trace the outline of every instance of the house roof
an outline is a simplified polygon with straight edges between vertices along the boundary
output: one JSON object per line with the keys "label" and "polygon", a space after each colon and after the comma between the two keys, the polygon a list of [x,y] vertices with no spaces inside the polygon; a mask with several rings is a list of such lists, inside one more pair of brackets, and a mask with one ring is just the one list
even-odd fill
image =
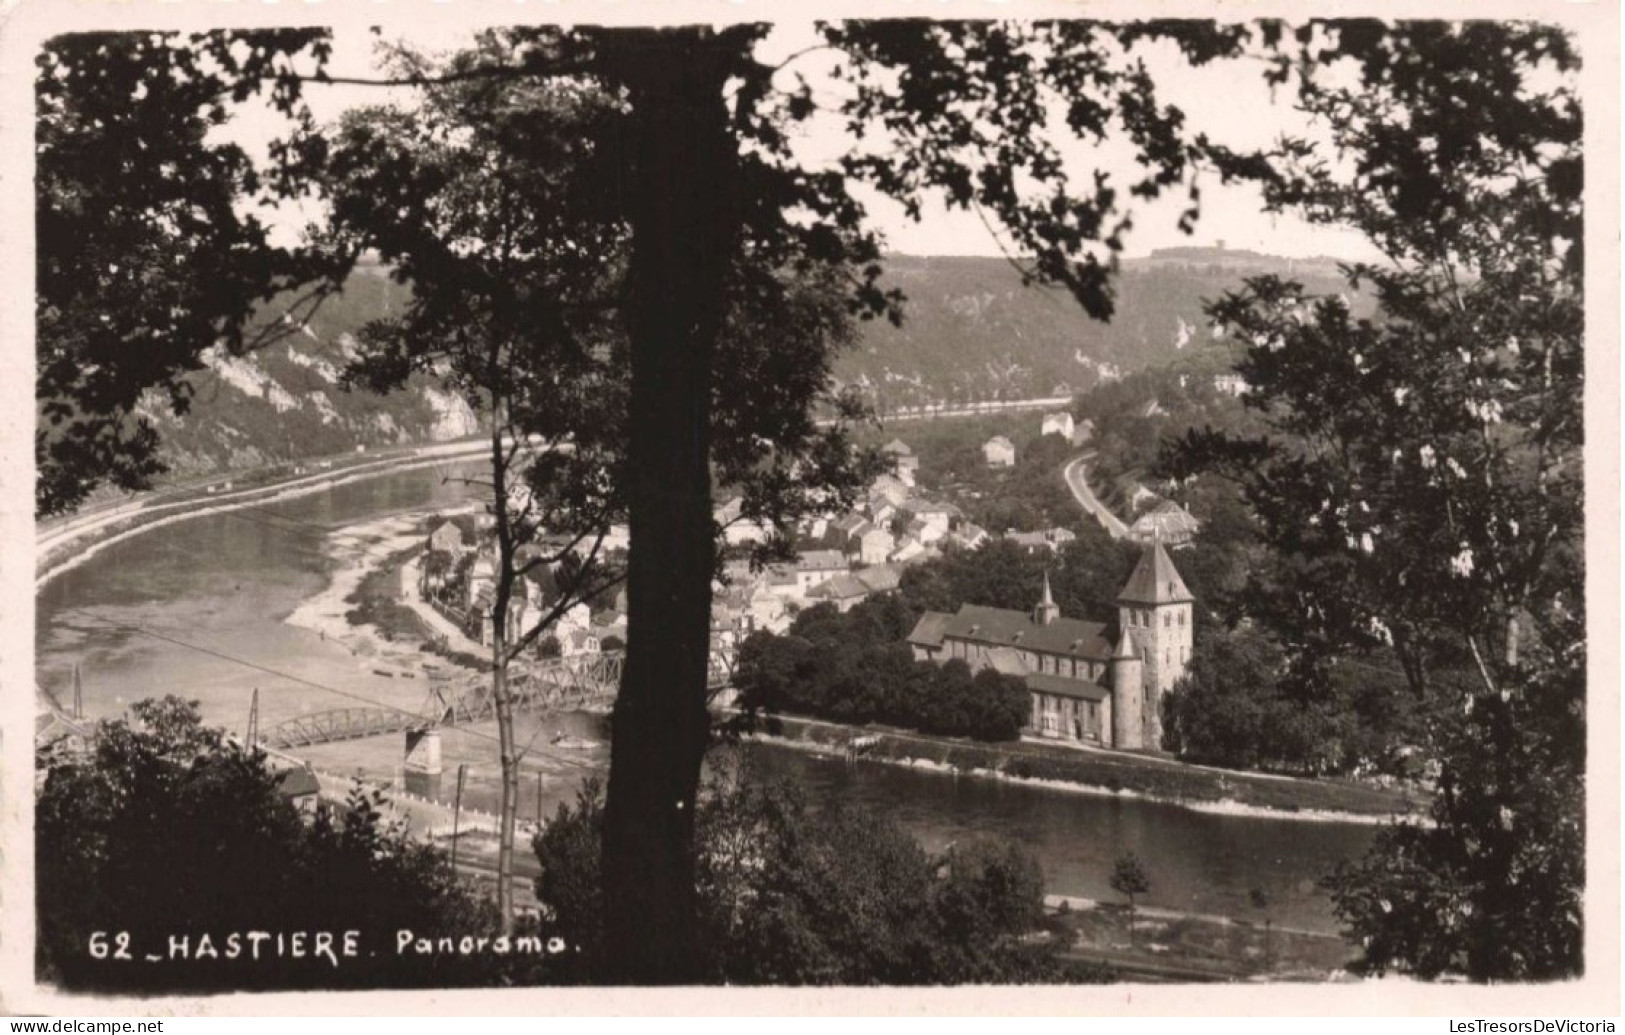
{"label": "house roof", "polygon": [[882,452],[899,456],[911,456],[913,452],[910,447],[899,439],[895,438],[880,448]]}
{"label": "house roof", "polygon": [[1031,691],[1099,702],[1111,696],[1111,692],[1093,681],[1070,678],[1048,673],[1031,672],[1024,675],[1024,681]]}
{"label": "house roof", "polygon": [[1187,540],[1199,531],[1200,524],[1189,512],[1175,502],[1165,500],[1139,517],[1130,528],[1129,535],[1133,538],[1147,540],[1157,539],[1167,541]]}
{"label": "house roof", "polygon": [[900,585],[901,573],[896,567],[882,564],[869,567],[856,572],[854,577],[864,584],[871,592],[885,592],[896,589]]}
{"label": "house roof", "polygon": [[842,574],[826,581],[808,591],[808,597],[826,598],[834,601],[866,596],[871,590],[859,578],[851,574]]}
{"label": "house roof", "polygon": [[799,554],[795,563],[796,568],[802,570],[812,570],[845,569],[848,565],[845,555],[839,551],[833,550],[811,550]]}
{"label": "house roof", "polygon": [[916,499],[907,504],[906,510],[914,517],[922,517],[928,515],[944,515],[950,518],[963,518],[963,512],[957,505],[944,501],[936,501]]}
{"label": "house roof", "polygon": [[1160,542],[1153,542],[1143,553],[1132,574],[1116,600],[1121,603],[1156,604],[1190,602],[1194,600],[1178,571]]}
{"label": "house roof", "polygon": [[1003,675],[1026,676],[1029,671],[1028,667],[1022,662],[1020,656],[1014,649],[1007,647],[995,647],[988,650],[985,655],[985,662],[986,666]]}
{"label": "house roof", "polygon": [[984,445],[984,449],[989,448],[1001,448],[1014,449],[1013,445],[1007,437],[1001,435],[990,438]]}
{"label": "house roof", "polygon": [[854,514],[847,514],[831,522],[829,526],[849,536],[858,530],[862,525],[867,524],[867,520],[860,515]]}
{"label": "house roof", "polygon": [[470,532],[462,527],[453,519],[446,519],[437,523],[430,533],[430,538],[437,538],[446,533],[455,533],[459,542],[466,542],[471,536]]}
{"label": "house roof", "polygon": [[940,647],[947,624],[954,616],[944,613],[927,611],[920,618],[907,638],[908,644],[932,648]]}
{"label": "house roof", "polygon": [[924,546],[917,552],[910,554],[906,559],[906,563],[913,565],[927,562],[942,557],[943,553],[937,546]]}
{"label": "house roof", "polygon": [[959,639],[989,646],[1010,646],[1051,655],[1108,660],[1111,656],[1111,644],[1107,636],[1108,628],[1105,624],[1068,618],[1057,618],[1045,626],[1037,624],[1024,612],[966,604],[944,624],[941,637]]}

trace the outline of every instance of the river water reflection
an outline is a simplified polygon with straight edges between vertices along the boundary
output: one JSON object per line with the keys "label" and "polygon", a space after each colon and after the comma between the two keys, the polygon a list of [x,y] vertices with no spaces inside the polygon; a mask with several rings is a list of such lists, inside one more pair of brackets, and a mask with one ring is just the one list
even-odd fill
{"label": "river water reflection", "polygon": [[[117,543],[48,583],[37,595],[36,664],[40,685],[61,692],[70,684],[74,662],[82,667],[86,711],[94,717],[119,715],[133,700],[170,693],[200,700],[207,721],[241,732],[253,692],[259,688],[261,728],[298,715],[376,702],[417,711],[425,701],[424,681],[384,677],[371,662],[321,635],[283,622],[299,604],[325,587],[331,564],[322,547],[328,532],[363,520],[457,504],[464,490],[444,477],[452,468],[426,468],[346,485],[312,496],[232,513],[205,515]],[[1265,891],[1275,923],[1325,931],[1336,930],[1329,903],[1314,886],[1338,861],[1362,855],[1373,834],[1373,827],[1199,813],[1178,807],[822,758],[783,748],[757,745],[748,749],[760,771],[800,783],[814,801],[846,801],[887,814],[931,850],[983,834],[1020,840],[1039,856],[1051,892],[1111,899],[1106,880],[1112,861],[1125,850],[1139,853],[1151,879],[1150,905],[1250,917],[1249,890]],[[530,745],[520,814],[550,813],[607,762],[605,719],[588,715],[522,718],[519,740]],[[489,729],[448,732],[444,742],[448,775],[459,761],[470,764],[469,806],[490,810],[497,794],[495,742]],[[392,737],[313,748],[304,753],[325,770],[389,779],[399,771],[401,742]],[[567,751],[550,743],[560,734],[597,743]]]}

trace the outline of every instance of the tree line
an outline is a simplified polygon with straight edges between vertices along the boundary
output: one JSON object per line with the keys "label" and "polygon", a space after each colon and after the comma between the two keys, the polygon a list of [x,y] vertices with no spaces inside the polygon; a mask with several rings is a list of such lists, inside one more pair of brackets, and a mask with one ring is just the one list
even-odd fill
{"label": "tree line", "polygon": [[827,602],[801,612],[784,635],[756,631],[740,644],[734,677],[741,707],[751,712],[790,713],[857,725],[874,722],[936,734],[994,741],[1015,740],[1028,720],[1030,705],[1023,679],[986,669],[974,673],[962,659],[942,664],[914,659],[904,639],[913,623],[906,605],[891,596],[862,601],[845,615]]}
{"label": "tree line", "polygon": [[[383,793],[357,784],[343,802],[324,800],[302,811],[262,752],[246,750],[200,720],[196,703],[169,697],[137,702],[126,718],[98,725],[84,757],[51,763],[38,804],[39,871],[36,964],[39,978],[76,991],[151,994],[245,990],[481,987],[599,983],[608,975],[601,871],[603,787],[594,777],[552,818],[531,846],[543,868],[535,886],[543,917],[520,921],[510,936],[497,933],[496,902],[458,876],[445,849],[412,839],[401,823],[385,820]],[[858,809],[814,806],[793,787],[756,778],[740,757],[715,757],[700,805],[701,980],[734,984],[914,984],[1100,980],[1104,974],[1057,960],[1069,938],[1043,914],[1043,875],[1030,854],[1015,844],[971,840],[934,856],[888,821]],[[400,931],[414,936],[403,952]]]}
{"label": "tree line", "polygon": [[[1575,41],[1543,23],[843,22],[816,29],[844,84],[835,115],[847,146],[832,166],[803,168],[789,141],[822,107],[811,83],[764,57],[765,25],[639,29],[532,27],[499,31],[443,63],[406,53],[384,81],[425,89],[461,128],[449,134],[387,118],[320,128],[302,97],[325,79],[331,42],[324,30],[66,35],[49,41],[37,60],[37,512],[71,510],[99,483],[140,489],[158,470],[156,430],[134,410],[149,388],[185,411],[185,376],[218,341],[239,354],[300,326],[300,312],[268,329],[247,324],[255,303],[306,284],[311,305],[343,280],[364,241],[385,240],[443,278],[445,307],[418,313],[471,319],[430,336],[431,321],[376,338],[381,376],[405,373],[416,341],[456,342],[473,329],[503,350],[593,373],[625,416],[603,452],[630,527],[628,657],[618,705],[601,845],[608,961],[625,982],[672,983],[697,977],[700,909],[694,806],[711,731],[705,707],[713,548],[712,462],[753,486],[753,516],[794,512],[802,485],[850,491],[845,441],[813,431],[810,414],[854,319],[900,316],[858,187],[889,195],[917,219],[928,200],[981,211],[1002,228],[1027,280],[1062,286],[1094,318],[1113,314],[1113,276],[1139,201],[1176,191],[1192,201],[1181,225],[1195,225],[1203,170],[1260,184],[1269,208],[1361,231],[1388,262],[1345,272],[1379,300],[1371,318],[1280,278],[1258,277],[1208,310],[1247,350],[1241,367],[1266,433],[1189,433],[1166,471],[1229,477],[1258,519],[1263,543],[1287,561],[1249,616],[1275,630],[1300,666],[1326,666],[1349,651],[1390,650],[1413,696],[1461,719],[1431,728],[1422,748],[1440,771],[1432,827],[1398,826],[1337,887],[1339,905],[1373,967],[1489,978],[1570,976],[1581,969],[1586,664],[1580,407],[1583,390],[1583,135]],[[1132,54],[1146,40],[1171,44],[1191,68],[1241,56],[1328,126],[1331,139],[1236,153],[1191,130]],[[278,248],[248,203],[361,184],[349,228],[310,247]],[[290,127],[261,164],[213,131],[244,103],[269,104]],[[1060,143],[1117,137],[1134,149],[1138,173],[1069,176]],[[368,129],[488,146],[489,178],[458,179],[474,151],[428,166]],[[477,216],[516,220],[494,241],[438,203],[448,183],[477,192]],[[544,420],[519,392],[501,404],[514,421]],[[529,266],[510,281],[497,260]]]}

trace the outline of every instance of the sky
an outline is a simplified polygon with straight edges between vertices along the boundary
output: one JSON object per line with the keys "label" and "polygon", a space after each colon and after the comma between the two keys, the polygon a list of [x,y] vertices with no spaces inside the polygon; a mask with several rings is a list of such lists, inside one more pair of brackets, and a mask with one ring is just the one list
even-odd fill
{"label": "sky", "polygon": [[[1291,216],[1266,214],[1256,187],[1219,184],[1216,174],[1203,177],[1201,215],[1193,235],[1181,233],[1176,224],[1187,203],[1182,190],[1136,210],[1135,227],[1126,241],[1126,256],[1142,256],[1162,247],[1219,246],[1293,257],[1325,256],[1345,260],[1373,260],[1379,257],[1359,233],[1311,225]],[[1317,130],[1290,106],[1288,94],[1273,95],[1257,63],[1223,62],[1196,71],[1185,67],[1171,46],[1148,50],[1143,56],[1165,100],[1185,111],[1189,125],[1233,146],[1266,146],[1285,133],[1316,139]],[[928,207],[919,223],[911,220],[890,199],[862,193],[874,224],[884,233],[889,251],[919,255],[1001,255],[1008,249],[973,212],[949,211],[940,204]],[[1070,171],[1080,179],[1096,168],[1106,168],[1120,184],[1127,184],[1137,171],[1128,147],[1110,141],[1105,147],[1070,139],[1063,151]],[[338,78],[377,76],[372,54],[378,37],[341,26],[336,29],[329,73]],[[409,91],[342,85],[310,88],[310,103],[320,119],[332,119],[351,106],[409,99]],[[811,161],[828,160],[851,144],[837,128],[814,123],[797,144]],[[433,33],[387,30],[384,38],[433,51],[454,49],[470,41],[472,30],[448,33],[443,27]],[[766,60],[796,52],[814,39],[809,25],[785,23],[765,42]],[[229,133],[257,152],[275,132],[275,121],[246,111]],[[798,59],[784,74],[800,71],[821,92],[839,89],[824,77],[829,58],[816,53]],[[286,237],[317,211],[306,205],[302,213],[286,213],[272,220]]]}

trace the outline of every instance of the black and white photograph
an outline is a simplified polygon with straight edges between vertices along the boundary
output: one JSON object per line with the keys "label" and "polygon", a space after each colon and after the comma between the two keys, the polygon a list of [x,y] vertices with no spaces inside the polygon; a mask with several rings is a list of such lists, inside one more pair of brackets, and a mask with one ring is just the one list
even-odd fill
{"label": "black and white photograph", "polygon": [[5,561],[4,1012],[345,1010],[346,993],[380,993],[409,1014],[427,993],[488,992],[476,1010],[545,1013],[704,987],[678,1011],[726,1010],[730,995],[848,990],[856,1009],[1167,1013],[1471,1011],[1619,1014],[1618,7],[1610,4],[1269,5],[907,4],[61,4],[24,0],[0,20],[5,106]]}

